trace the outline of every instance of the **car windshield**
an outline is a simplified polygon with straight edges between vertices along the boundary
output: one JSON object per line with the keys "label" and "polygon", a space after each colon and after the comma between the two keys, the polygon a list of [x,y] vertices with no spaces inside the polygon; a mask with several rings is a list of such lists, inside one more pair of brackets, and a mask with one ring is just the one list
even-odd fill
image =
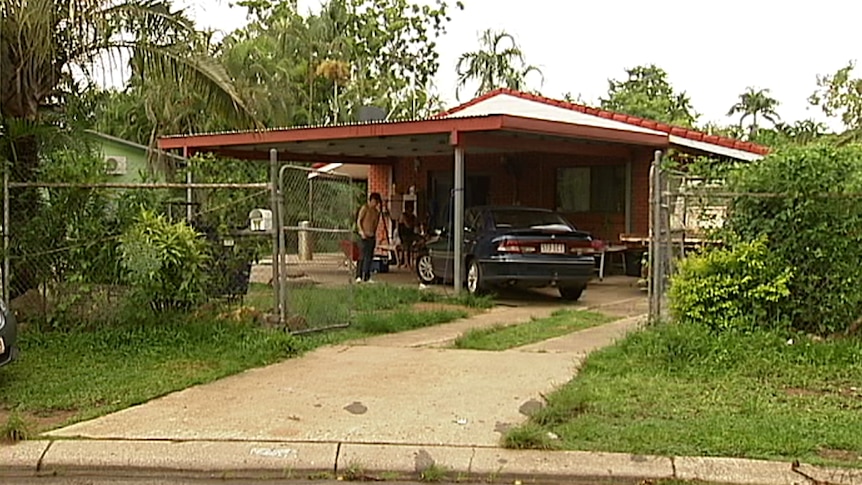
{"label": "car windshield", "polygon": [[528,210],[506,209],[492,210],[492,216],[497,229],[531,229],[544,230],[565,231],[569,232],[574,230],[570,223],[558,214],[551,212]]}

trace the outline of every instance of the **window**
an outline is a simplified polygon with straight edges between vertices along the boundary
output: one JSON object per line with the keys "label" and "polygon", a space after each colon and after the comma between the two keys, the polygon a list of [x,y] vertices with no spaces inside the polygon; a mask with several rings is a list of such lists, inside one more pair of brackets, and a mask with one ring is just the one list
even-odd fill
{"label": "window", "polygon": [[568,231],[572,230],[570,224],[557,213],[533,210],[513,209],[494,209],[492,215],[496,229],[534,229],[548,227],[552,227],[559,230]]}
{"label": "window", "polygon": [[557,174],[557,209],[561,212],[580,212],[621,213],[625,212],[625,205],[626,171],[623,165],[613,166],[594,166],[559,168]]}

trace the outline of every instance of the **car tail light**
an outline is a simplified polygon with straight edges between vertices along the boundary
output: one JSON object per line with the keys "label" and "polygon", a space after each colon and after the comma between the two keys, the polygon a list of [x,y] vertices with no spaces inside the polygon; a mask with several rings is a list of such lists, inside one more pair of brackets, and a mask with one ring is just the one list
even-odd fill
{"label": "car tail light", "polygon": [[604,241],[597,239],[591,240],[582,240],[569,242],[569,252],[573,254],[591,254],[599,252],[604,248]]}
{"label": "car tail light", "polygon": [[500,243],[497,248],[498,252],[506,253],[527,254],[536,253],[538,249],[535,243],[515,240],[505,240]]}

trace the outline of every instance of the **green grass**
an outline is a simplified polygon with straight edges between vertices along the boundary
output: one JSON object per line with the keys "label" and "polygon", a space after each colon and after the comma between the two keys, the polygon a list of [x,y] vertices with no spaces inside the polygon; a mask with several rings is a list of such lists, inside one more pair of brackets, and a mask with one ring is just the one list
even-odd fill
{"label": "green grass", "polygon": [[236,373],[251,367],[267,365],[295,354],[303,348],[300,340],[282,331],[262,329],[249,323],[240,323],[175,315],[152,321],[101,327],[95,330],[70,332],[45,332],[30,327],[19,333],[20,359],[0,372],[1,404],[5,407],[25,412],[41,413],[68,410],[80,410],[82,419],[140,403],[169,392]]}
{"label": "green grass", "polygon": [[559,446],[566,449],[622,452],[639,454],[724,456],[788,460],[796,459],[816,463],[862,465],[861,460],[844,461],[840,455],[862,455],[862,378],[862,339],[849,339],[823,342],[794,335],[792,345],[787,344],[788,335],[769,333],[713,335],[705,329],[666,324],[633,334],[616,345],[591,354],[575,379],[547,397],[548,405],[531,418],[532,430],[515,429],[503,441],[512,448],[538,436],[535,426],[560,436]]}
{"label": "green grass", "polygon": [[[405,309],[416,303],[427,302],[443,303],[479,309],[486,309],[493,306],[493,300],[488,297],[478,297],[467,294],[456,297],[445,297],[433,291],[424,291],[417,288],[382,284],[335,287],[305,287],[288,289],[288,308],[290,313],[301,315],[310,327],[317,328],[361,320],[363,312]],[[264,311],[272,308],[272,290],[268,285],[252,284],[244,302],[248,305]]]}
{"label": "green grass", "polygon": [[545,340],[606,323],[614,319],[601,314],[586,311],[558,310],[548,318],[534,319],[528,323],[471,330],[454,341],[454,347],[462,349],[487,350],[497,351],[509,349]]}

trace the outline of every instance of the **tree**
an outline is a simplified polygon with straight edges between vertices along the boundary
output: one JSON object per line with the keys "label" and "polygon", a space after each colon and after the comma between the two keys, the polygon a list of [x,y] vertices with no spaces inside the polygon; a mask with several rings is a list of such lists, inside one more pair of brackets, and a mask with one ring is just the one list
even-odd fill
{"label": "tree", "polygon": [[[789,146],[776,151],[761,161],[744,165],[728,179],[728,189],[738,195],[732,200],[721,238],[731,246],[740,241],[749,242],[765,238],[771,261],[779,267],[793,269],[793,278],[789,281],[790,297],[783,309],[797,330],[820,335],[830,335],[852,329],[862,310],[862,267],[857,263],[862,256],[862,207],[852,195],[862,191],[862,147],[855,145],[840,147],[825,143],[802,146]],[[762,197],[761,194],[780,194],[780,197]]]}
{"label": "tree", "polygon": [[464,53],[459,57],[456,67],[458,82],[456,90],[456,98],[460,99],[460,90],[472,81],[479,81],[479,86],[476,92],[476,97],[498,88],[503,87],[522,91],[526,89],[528,75],[535,73],[542,77],[542,71],[535,66],[527,64],[523,53],[512,35],[505,32],[487,29],[480,36],[478,50]]}
{"label": "tree", "polygon": [[776,99],[769,96],[769,89],[756,89],[749,86],[745,92],[739,95],[739,101],[731,107],[727,114],[729,116],[733,116],[741,112],[740,123],[740,127],[742,128],[746,119],[750,116],[752,117],[752,122],[749,126],[749,139],[754,138],[759,127],[758,122],[758,115],[775,125],[780,118],[774,109],[780,104]]}
{"label": "tree", "polygon": [[[191,23],[179,13],[171,11],[168,2],[153,0],[13,0],[0,3],[0,120],[3,137],[0,156],[11,161],[10,178],[13,182],[34,181],[39,166],[40,145],[47,142],[51,131],[43,128],[46,122],[65,130],[65,122],[50,115],[62,111],[76,76],[93,81],[95,71],[106,56],[114,60],[129,54],[145,73],[157,72],[169,77],[204,96],[209,110],[234,113],[249,121],[250,116],[226,73],[212,58],[189,51],[188,45],[198,34]],[[40,199],[35,189],[17,192],[10,209],[13,225],[17,227],[26,223],[25,213],[38,207]],[[18,291],[30,289],[35,282],[14,267],[12,288]],[[12,246],[19,246],[24,242],[15,238]]]}
{"label": "tree", "polygon": [[831,75],[817,76],[818,89],[809,97],[809,102],[815,106],[819,106],[827,116],[839,116],[847,130],[842,136],[843,141],[857,141],[862,133],[862,79],[850,77],[856,64],[851,61],[844,67],[839,69]]}
{"label": "tree", "polygon": [[774,148],[784,147],[788,145],[804,145],[814,143],[827,138],[828,127],[822,123],[810,119],[797,121],[791,124],[779,122],[771,129],[760,128],[756,132],[749,140],[756,143]]}
{"label": "tree", "polygon": [[676,93],[669,82],[667,73],[662,69],[654,65],[649,65],[625,69],[629,79],[622,81],[609,79],[609,89],[607,98],[600,98],[601,108],[679,126],[692,127],[699,115],[694,112],[690,99],[685,92]]}
{"label": "tree", "polygon": [[327,0],[319,14],[300,15],[293,1],[256,0],[243,4],[250,7],[252,21],[248,26],[234,33],[225,40],[221,56],[227,68],[237,79],[241,90],[248,93],[256,110],[271,124],[284,126],[355,121],[360,107],[371,105],[383,108],[390,119],[427,115],[436,108],[430,82],[439,67],[435,39],[444,33],[449,16],[449,6],[441,0],[433,6],[412,5],[405,0]]}

